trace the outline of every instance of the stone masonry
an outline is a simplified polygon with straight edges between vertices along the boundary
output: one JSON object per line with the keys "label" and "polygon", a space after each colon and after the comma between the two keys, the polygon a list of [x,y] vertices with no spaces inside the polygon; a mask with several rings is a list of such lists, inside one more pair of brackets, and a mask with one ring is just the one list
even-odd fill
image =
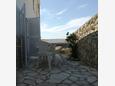
{"label": "stone masonry", "polygon": [[95,15],[95,16],[91,18],[91,19],[78,29],[75,33],[78,37],[79,39],[77,43],[77,46],[76,51],[77,55],[80,59],[83,64],[90,66],[97,69],[98,67],[98,15]]}
{"label": "stone masonry", "polygon": [[33,67],[28,69],[18,70],[17,71],[17,81],[16,79],[17,83],[17,86],[99,86],[97,85],[98,83],[98,79],[97,75],[98,77],[97,71],[96,69],[90,68],[86,66],[81,65],[79,62],[70,61],[66,61],[68,62],[60,67],[53,67],[51,71],[48,70],[48,68],[40,67],[42,68],[35,66]]}

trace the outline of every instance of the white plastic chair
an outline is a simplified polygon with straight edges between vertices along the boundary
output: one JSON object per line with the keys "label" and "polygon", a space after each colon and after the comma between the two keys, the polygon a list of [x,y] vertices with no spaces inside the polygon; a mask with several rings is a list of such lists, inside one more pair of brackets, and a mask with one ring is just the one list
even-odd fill
{"label": "white plastic chair", "polygon": [[39,47],[38,58],[39,56],[38,60],[40,61],[44,61],[45,58],[47,58],[47,59],[49,70],[51,70],[51,62],[53,57],[53,53],[49,50],[49,45],[47,44],[41,43]]}

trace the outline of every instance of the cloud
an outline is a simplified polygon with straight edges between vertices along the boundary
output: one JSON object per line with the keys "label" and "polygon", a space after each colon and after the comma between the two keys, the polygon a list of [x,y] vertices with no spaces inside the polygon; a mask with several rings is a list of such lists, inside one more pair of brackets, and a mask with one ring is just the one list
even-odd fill
{"label": "cloud", "polygon": [[67,11],[67,9],[62,10],[58,12],[56,12],[49,10],[45,8],[42,8],[40,11],[41,18],[46,19],[51,19],[49,20],[54,19],[60,20],[61,18],[61,16],[59,15],[61,15]]}
{"label": "cloud", "polygon": [[59,18],[57,17],[55,12],[52,11],[45,8],[41,9],[40,12],[41,18],[45,18],[48,19],[46,18],[52,19],[57,18],[55,19]]}
{"label": "cloud", "polygon": [[47,24],[43,23],[41,23],[40,27],[41,25],[41,32],[49,32],[50,29],[49,28]]}
{"label": "cloud", "polygon": [[78,9],[87,7],[89,5],[87,4],[81,4],[83,5],[79,5],[78,8]]}
{"label": "cloud", "polygon": [[51,16],[52,14],[50,11],[44,8],[40,10],[40,15],[46,15]]}
{"label": "cloud", "polygon": [[62,10],[57,13],[56,14],[56,15],[60,15],[67,11],[67,9],[63,9],[65,10]]}
{"label": "cloud", "polygon": [[45,33],[43,32],[53,33],[57,33],[66,31],[73,30],[71,31],[75,30],[81,26],[92,17],[88,16],[85,16],[87,17],[76,18],[78,19],[73,19],[62,25],[54,26],[55,27],[50,27],[46,24],[42,22],[41,25],[41,32],[42,32]]}

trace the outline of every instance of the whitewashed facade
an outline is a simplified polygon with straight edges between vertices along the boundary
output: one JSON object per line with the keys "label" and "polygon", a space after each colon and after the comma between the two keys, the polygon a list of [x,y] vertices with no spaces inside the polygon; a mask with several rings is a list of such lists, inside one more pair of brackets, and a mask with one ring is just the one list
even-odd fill
{"label": "whitewashed facade", "polygon": [[23,7],[17,7],[21,5],[17,5],[16,8],[16,43],[17,43],[16,47],[17,57],[16,55],[17,59],[17,65],[19,65],[23,66],[27,65],[29,58],[29,57],[34,56],[36,56],[38,52],[38,46],[40,46],[39,44],[41,36],[40,38],[40,15],[39,2],[41,1],[37,0],[25,0],[25,1],[22,6]]}

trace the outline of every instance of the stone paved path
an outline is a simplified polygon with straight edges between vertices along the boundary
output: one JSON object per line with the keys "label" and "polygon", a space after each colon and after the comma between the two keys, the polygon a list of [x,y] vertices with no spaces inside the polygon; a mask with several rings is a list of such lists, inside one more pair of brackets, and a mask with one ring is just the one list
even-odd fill
{"label": "stone paved path", "polygon": [[77,62],[70,62],[69,60],[69,64],[65,64],[63,65],[59,68],[54,67],[51,71],[47,71],[49,70],[46,68],[45,69],[39,68],[33,68],[35,67],[28,69],[24,69],[23,71],[21,70],[17,71],[17,78],[16,82],[17,86],[98,86],[98,74],[97,70],[96,70],[92,68],[90,68],[86,66],[84,66]]}

